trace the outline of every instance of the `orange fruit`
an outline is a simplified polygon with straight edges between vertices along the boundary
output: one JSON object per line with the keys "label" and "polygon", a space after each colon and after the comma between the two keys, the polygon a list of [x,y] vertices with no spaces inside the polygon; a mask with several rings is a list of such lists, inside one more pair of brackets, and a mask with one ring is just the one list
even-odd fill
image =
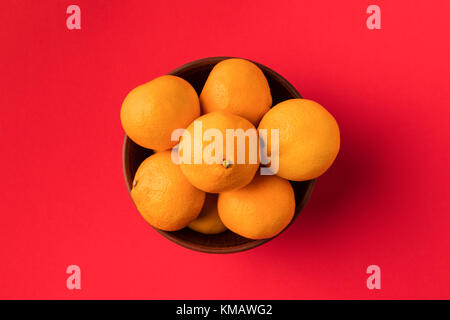
{"label": "orange fruit", "polygon": [[[331,166],[337,155],[340,147],[340,134],[338,124],[332,115],[324,108],[319,104],[313,101],[305,99],[289,99],[278,104],[265,114],[259,125],[258,130],[267,129],[267,134],[266,139],[260,131],[261,138],[267,147],[268,153],[270,156],[275,147],[279,147],[279,167],[277,175],[289,180],[302,181],[316,178],[321,175]],[[272,145],[271,133],[270,129],[279,129],[279,142]]]}
{"label": "orange fruit", "polygon": [[207,194],[203,208],[199,216],[187,226],[195,231],[205,234],[217,234],[223,232],[227,229],[222,222],[218,214],[217,206],[217,202],[218,194]]}
{"label": "orange fruit", "polygon": [[274,175],[257,175],[251,183],[243,188],[226,192],[219,194],[218,207],[219,216],[226,227],[232,231],[244,237],[252,239],[261,239],[270,238],[278,234],[287,226],[294,216],[295,208],[295,201],[294,192],[290,183],[286,180]]}
{"label": "orange fruit", "polygon": [[[190,124],[183,134],[179,146],[179,153],[181,162],[180,166],[182,171],[186,177],[193,185],[199,189],[209,193],[217,193],[233,189],[242,187],[250,183],[259,167],[258,142],[256,129],[248,120],[233,114],[225,112],[214,112],[203,115]],[[240,131],[250,133],[246,138],[242,137],[241,142],[235,137],[227,143],[226,133],[227,129],[242,129]],[[221,136],[211,138],[211,141],[206,141],[201,134],[209,132],[213,130]],[[196,125],[202,127],[202,132],[195,132]],[[223,153],[221,157],[219,152],[215,148],[216,145],[222,149]],[[214,161],[209,161],[207,155],[218,158]],[[227,147],[233,151],[233,155],[227,155]],[[256,137],[256,140],[252,142],[249,136]],[[232,148],[232,142],[235,148]],[[198,155],[198,162],[196,158]]]}
{"label": "orange fruit", "polygon": [[123,102],[120,116],[122,125],[129,138],[139,145],[146,148],[157,150],[166,150],[174,146],[179,141],[171,141],[171,136],[174,129],[181,128],[185,128],[196,118],[200,115],[200,109],[199,100],[196,92],[192,86],[185,80],[175,76],[169,75],[164,75],[137,87],[130,92],[126,97]]}
{"label": "orange fruit", "polygon": [[192,186],[180,170],[179,166],[172,162],[170,151],[164,151],[152,155],[142,162],[135,175],[131,192],[131,196],[138,210],[146,221],[156,228],[168,231],[174,231],[184,228],[198,216],[204,203],[205,197],[205,193]]}
{"label": "orange fruit", "polygon": [[227,111],[245,118],[251,122],[256,126],[261,118],[269,109],[272,104],[272,98],[267,80],[261,70],[253,63],[247,60],[234,58],[224,60],[215,65],[208,77],[201,93],[200,98],[201,107],[203,113],[207,113],[215,111]]}

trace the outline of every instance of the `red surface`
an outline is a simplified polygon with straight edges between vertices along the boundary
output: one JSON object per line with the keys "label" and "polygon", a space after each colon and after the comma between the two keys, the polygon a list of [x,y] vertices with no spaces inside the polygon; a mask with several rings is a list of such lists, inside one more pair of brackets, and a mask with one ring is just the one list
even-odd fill
{"label": "red surface", "polygon": [[[450,2],[446,1],[242,1],[68,1],[31,1],[2,1],[0,5],[1,69],[1,154],[2,183],[0,187],[0,298],[61,298],[65,299],[102,298],[194,299],[198,298],[251,299],[355,298],[360,299],[397,298],[450,298],[450,209],[449,192],[450,170],[449,16]],[[152,230],[136,211],[127,193],[121,167],[122,130],[119,118],[120,105],[127,92],[136,86],[194,59],[219,55],[246,57],[265,64],[283,75],[296,86],[303,96],[320,102],[336,117],[341,127],[342,149],[334,165],[318,182],[310,202],[295,224],[275,240],[251,251],[232,255],[211,255],[194,252],[175,245]],[[74,2],[82,8],[82,29],[70,31],[66,28],[66,7]],[[370,3],[381,6],[382,30],[367,30],[365,10]],[[382,290],[367,290],[365,269],[372,264],[381,266]],[[66,267],[71,264],[81,266],[82,290],[66,289]]]}

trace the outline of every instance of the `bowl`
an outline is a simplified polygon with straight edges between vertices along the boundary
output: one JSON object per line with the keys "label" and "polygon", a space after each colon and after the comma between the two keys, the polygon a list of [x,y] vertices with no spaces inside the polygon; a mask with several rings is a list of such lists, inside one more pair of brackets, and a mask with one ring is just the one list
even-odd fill
{"label": "bowl", "polygon": [[[178,231],[170,232],[154,228],[158,232],[166,238],[183,247],[197,251],[209,253],[235,253],[251,249],[269,241],[274,238],[259,240],[253,240],[242,237],[228,230],[220,234],[212,235],[205,235],[186,228]],[[212,57],[194,61],[186,64],[172,71],[169,74],[181,77],[189,82],[199,95],[212,68],[219,62],[230,57]],[[152,150],[144,148],[136,144],[125,135],[122,158],[123,164],[123,170],[128,191],[130,192],[133,179],[136,172],[140,164],[148,157],[153,154]],[[254,62],[262,70],[268,81],[273,99],[273,105],[285,100],[293,98],[301,98],[301,96],[293,86],[285,79],[280,75],[264,65]],[[294,217],[290,223],[285,229],[289,227],[298,216],[306,204],[310,197],[316,180],[297,182],[290,181],[295,193],[296,207]]]}

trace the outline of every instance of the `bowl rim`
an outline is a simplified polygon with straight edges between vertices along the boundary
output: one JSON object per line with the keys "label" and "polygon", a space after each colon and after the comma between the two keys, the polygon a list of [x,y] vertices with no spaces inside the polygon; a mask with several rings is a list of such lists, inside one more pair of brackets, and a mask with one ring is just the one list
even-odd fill
{"label": "bowl rim", "polygon": [[[249,242],[229,247],[211,247],[199,244],[192,244],[176,236],[173,232],[165,231],[149,225],[161,235],[173,242],[185,248],[199,252],[219,254],[232,253],[236,253],[249,250],[257,247],[277,237],[290,227],[303,210],[310,198],[317,179],[307,180],[308,185],[300,203],[296,203],[294,216],[288,225],[279,233],[273,237],[265,239],[255,240],[249,239]],[[184,71],[189,68],[195,67],[199,67],[213,63],[217,63],[224,60],[238,57],[222,56],[216,56],[195,60],[187,63],[167,73],[169,75],[176,75]],[[294,98],[303,98],[292,84],[291,84],[282,76],[273,70],[264,65],[249,59],[244,59],[254,63],[262,70],[278,81],[283,87],[287,89]],[[125,132],[122,150],[122,168],[126,187],[131,199],[131,183],[129,183],[129,176],[133,181],[133,178],[127,167],[127,161],[128,149],[130,148],[131,140]],[[132,201],[135,206],[134,201]]]}

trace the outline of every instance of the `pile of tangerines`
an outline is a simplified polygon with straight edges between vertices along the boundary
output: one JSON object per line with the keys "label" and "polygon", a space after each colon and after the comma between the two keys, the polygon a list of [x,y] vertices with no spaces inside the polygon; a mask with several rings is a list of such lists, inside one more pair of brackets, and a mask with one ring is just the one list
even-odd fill
{"label": "pile of tangerines", "polygon": [[[316,102],[304,99],[290,99],[273,106],[271,92],[268,82],[260,68],[250,61],[232,58],[224,60],[215,65],[208,77],[199,97],[193,87],[182,78],[170,75],[161,76],[132,90],[125,98],[121,110],[121,122],[127,136],[140,146],[154,150],[153,154],[141,163],[135,175],[131,191],[132,199],[144,219],[154,227],[167,231],[175,231],[186,227],[204,234],[218,234],[228,229],[246,238],[261,239],[273,237],[282,231],[293,218],[296,204],[293,189],[289,181],[304,181],[316,178],[322,174],[330,167],[337,155],[340,145],[339,128],[335,119],[329,112]],[[230,141],[226,139],[220,141],[195,135],[200,123],[203,133],[212,128],[226,137],[228,130],[247,132],[252,130],[268,133],[259,136],[256,161],[250,161],[252,149],[249,142],[244,144],[244,150],[238,150],[229,158],[225,152]],[[220,161],[209,161],[196,158],[196,151],[202,154],[220,143]],[[266,150],[269,159],[277,165],[261,161],[261,145]],[[261,167],[276,168],[270,173],[262,174]],[[184,129],[178,139],[174,139],[174,131]],[[192,138],[201,140],[201,144],[192,143]],[[238,156],[243,153],[245,161],[239,161]]]}

